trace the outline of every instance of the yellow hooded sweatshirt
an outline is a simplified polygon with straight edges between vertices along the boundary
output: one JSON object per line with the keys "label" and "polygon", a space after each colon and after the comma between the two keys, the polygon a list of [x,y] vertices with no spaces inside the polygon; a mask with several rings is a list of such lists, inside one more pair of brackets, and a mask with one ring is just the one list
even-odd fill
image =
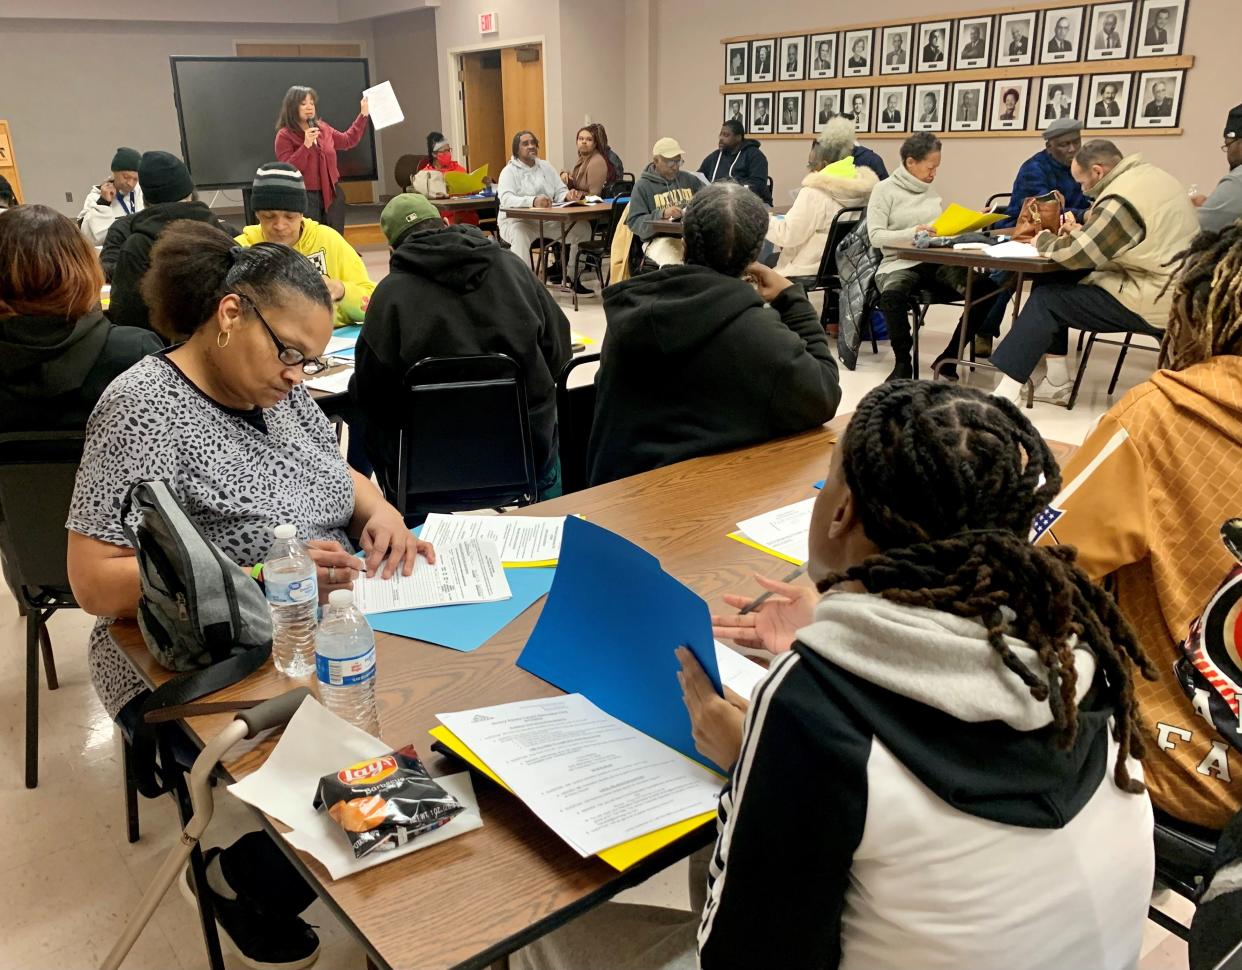
{"label": "yellow hooded sweatshirt", "polygon": [[[336,305],[334,325],[339,327],[361,322],[365,315],[366,306],[376,286],[369,278],[361,257],[337,230],[304,217],[301,236],[293,248],[310,260],[324,276],[341,281],[344,286],[344,296]],[[248,247],[265,241],[260,225],[250,225],[234,240],[240,245]]]}

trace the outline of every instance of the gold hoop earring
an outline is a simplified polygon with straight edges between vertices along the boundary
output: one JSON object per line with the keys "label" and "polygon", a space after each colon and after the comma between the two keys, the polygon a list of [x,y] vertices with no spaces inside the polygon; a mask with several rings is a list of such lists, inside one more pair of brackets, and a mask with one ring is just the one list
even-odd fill
{"label": "gold hoop earring", "polygon": [[231,338],[231,331],[219,330],[217,336],[217,345],[221,350],[227,347]]}

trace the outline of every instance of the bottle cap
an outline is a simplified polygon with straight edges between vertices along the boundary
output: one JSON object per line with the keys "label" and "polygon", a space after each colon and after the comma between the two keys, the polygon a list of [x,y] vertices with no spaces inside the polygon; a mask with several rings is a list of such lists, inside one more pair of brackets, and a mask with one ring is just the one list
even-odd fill
{"label": "bottle cap", "polygon": [[293,524],[280,524],[274,530],[274,534],[277,539],[291,539],[296,537],[297,529]]}
{"label": "bottle cap", "polygon": [[337,589],[330,592],[328,600],[330,606],[337,607],[343,607],[353,605],[353,591],[350,589]]}

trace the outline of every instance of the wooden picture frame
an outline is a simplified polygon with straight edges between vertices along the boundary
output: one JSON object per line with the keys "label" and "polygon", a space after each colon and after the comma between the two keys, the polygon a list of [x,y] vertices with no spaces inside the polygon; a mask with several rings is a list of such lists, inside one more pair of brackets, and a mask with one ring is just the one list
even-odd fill
{"label": "wooden picture frame", "polygon": [[1030,100],[1031,79],[1027,78],[996,79],[993,85],[989,123],[989,131],[1025,131]]}
{"label": "wooden picture frame", "polygon": [[1134,75],[1129,73],[1089,75],[1086,79],[1086,89],[1083,110],[1085,120],[1084,130],[1103,130],[1127,127],[1130,115],[1130,106]]}
{"label": "wooden picture frame", "polygon": [[[909,99],[910,89],[908,85],[877,87],[875,102],[875,131],[880,132],[903,132],[909,130]],[[896,113],[890,117],[890,111]]]}
{"label": "wooden picture frame", "polygon": [[[815,79],[836,78],[837,48],[837,32],[810,35],[807,54],[808,58],[808,79]],[[826,57],[822,56],[822,45],[827,45]]]}
{"label": "wooden picture frame", "polygon": [[927,73],[949,70],[952,46],[952,20],[942,20],[923,23],[919,25],[917,45],[917,73]]}
{"label": "wooden picture frame", "polygon": [[[723,95],[723,113],[722,124],[730,120],[737,120],[742,124],[744,132],[749,130],[747,126],[748,114],[748,96],[744,93],[738,92]],[[734,110],[735,102],[737,107],[736,114]]]}
{"label": "wooden picture frame", "polygon": [[749,119],[748,132],[755,134],[771,134],[774,130],[775,102],[775,95],[771,92],[758,92],[750,94],[748,121]]}
{"label": "wooden picture frame", "polygon": [[[725,45],[725,84],[739,84],[746,83],[749,79],[749,67],[750,45],[745,42],[738,42]],[[734,69],[740,66],[740,70]]]}
{"label": "wooden picture frame", "polygon": [[[1186,72],[1182,70],[1164,70],[1138,74],[1135,85],[1134,104],[1132,127],[1145,129],[1178,127]],[[1164,108],[1159,98],[1159,84],[1165,84],[1165,101],[1170,107]]]}
{"label": "wooden picture frame", "polygon": [[944,120],[947,85],[942,82],[918,84],[914,88],[913,99],[909,108],[910,130],[940,132],[944,130]]}
{"label": "wooden picture frame", "polygon": [[1084,34],[1087,61],[1122,60],[1129,58],[1133,33],[1135,0],[1121,0],[1117,2],[1095,3],[1089,9]]}
{"label": "wooden picture frame", "polygon": [[987,81],[983,80],[954,81],[951,91],[948,125],[949,131],[960,132],[978,132],[984,130],[987,110]]}
{"label": "wooden picture frame", "polygon": [[784,134],[800,134],[804,132],[804,90],[782,92],[777,93],[778,121],[777,131]]}
{"label": "wooden picture frame", "polygon": [[[1187,0],[1142,0],[1135,33],[1135,58],[1181,55],[1184,40]],[[1162,31],[1166,39],[1153,36],[1154,31]],[[1163,11],[1168,20],[1162,26],[1160,18]],[[1237,14],[1237,7],[1232,12]],[[1223,25],[1226,30],[1231,29]]]}
{"label": "wooden picture frame", "polygon": [[751,42],[750,72],[749,77],[751,83],[772,82],[775,77],[775,39],[764,40]]}
{"label": "wooden picture frame", "polygon": [[1035,105],[1035,121],[1037,130],[1044,131],[1056,120],[1063,118],[1078,118],[1078,106],[1082,77],[1078,75],[1067,75],[1063,76],[1050,76],[1041,78],[1039,98]]}
{"label": "wooden picture frame", "polygon": [[842,34],[842,77],[870,76],[873,72],[874,39],[875,31],[871,28],[847,31]]}
{"label": "wooden picture frame", "polygon": [[812,122],[813,133],[821,133],[831,119],[840,113],[840,100],[843,89],[835,88],[833,89],[821,89],[814,91]]}
{"label": "wooden picture frame", "polygon": [[999,17],[996,33],[996,55],[993,61],[996,67],[1027,66],[1032,65],[1039,32],[1038,14],[1034,11],[1003,14]]}
{"label": "wooden picture frame", "polygon": [[777,60],[778,80],[783,81],[800,81],[806,79],[806,36],[795,36],[793,37],[783,37],[778,40],[778,53]]}
{"label": "wooden picture frame", "polygon": [[991,16],[958,19],[956,29],[957,36],[954,65],[955,70],[964,70],[986,68],[990,67],[990,56],[993,44],[993,31],[995,27],[995,19]]}
{"label": "wooden picture frame", "polygon": [[890,26],[882,28],[879,49],[875,55],[880,69],[878,73],[882,75],[911,73],[913,67],[914,35],[915,28],[913,24]]}
{"label": "wooden picture frame", "polygon": [[872,101],[874,89],[870,87],[846,88],[843,93],[842,104],[842,113],[854,114],[855,128],[858,133],[868,133],[872,130],[871,125]]}

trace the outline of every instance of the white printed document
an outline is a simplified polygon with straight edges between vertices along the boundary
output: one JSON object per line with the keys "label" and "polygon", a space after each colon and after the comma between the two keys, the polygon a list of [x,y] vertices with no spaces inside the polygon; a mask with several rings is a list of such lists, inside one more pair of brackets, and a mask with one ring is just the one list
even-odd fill
{"label": "white printed document", "polygon": [[355,347],[359,337],[348,337],[335,336],[331,338],[326,346],[322,356],[329,356]]}
{"label": "white printed document", "polygon": [[717,640],[715,640],[715,653],[722,684],[744,698],[750,699],[756,686],[763,680],[767,673],[767,669]]}
{"label": "white printed document", "polygon": [[379,572],[370,578],[360,574],[354,585],[354,603],[363,614],[374,614],[438,606],[500,601],[511,598],[511,591],[503,569],[496,544],[490,540],[477,539],[450,546],[436,548],[436,562],[433,566],[420,556],[411,574],[407,577],[399,571],[389,580],[382,579]]}
{"label": "white printed document", "polygon": [[584,857],[714,809],[722,784],[721,777],[601,710],[578,693],[439,715],[438,719],[478,756],[542,820]]}
{"label": "white printed document", "polygon": [[752,541],[791,558],[800,563],[805,563],[809,557],[809,535],[811,516],[815,500],[811,498],[776,510],[738,522],[738,529],[744,536]]}
{"label": "white printed document", "polygon": [[369,116],[375,129],[380,130],[402,122],[404,117],[390,82],[386,81],[363,91],[363,96],[368,99]]}
{"label": "white printed document", "polygon": [[499,549],[501,561],[509,565],[543,563],[558,560],[564,525],[564,516],[548,517],[465,515],[432,513],[427,516],[419,537],[433,544],[436,549],[472,539],[485,539],[494,542]]}
{"label": "white printed document", "polygon": [[306,385],[312,389],[330,393],[341,393],[348,390],[350,380],[354,372],[353,367],[346,367],[329,374],[314,377],[306,381]]}

